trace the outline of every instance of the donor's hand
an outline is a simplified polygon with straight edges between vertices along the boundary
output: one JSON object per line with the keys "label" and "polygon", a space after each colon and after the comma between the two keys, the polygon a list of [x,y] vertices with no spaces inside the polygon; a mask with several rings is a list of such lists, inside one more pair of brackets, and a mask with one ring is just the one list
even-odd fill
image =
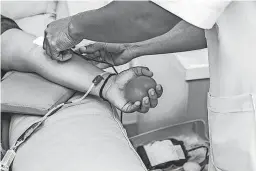
{"label": "donor's hand", "polygon": [[[144,113],[148,112],[150,108],[152,108],[156,107],[158,103],[158,99],[162,94],[163,90],[161,85],[157,84],[155,84],[153,88],[147,88],[147,86],[141,86],[145,88],[140,89],[140,91],[144,91],[146,92],[144,97],[142,97],[142,100],[135,101],[131,101],[127,95],[127,93],[126,89],[128,84],[135,79],[142,76],[150,78],[154,75],[153,74],[148,68],[142,67],[135,67],[124,71],[117,75],[112,76],[104,88],[103,93],[103,97],[105,98],[116,107],[122,111],[126,113],[131,113],[137,111],[143,113]],[[133,94],[134,92],[128,92],[129,93]],[[135,93],[139,93],[140,92],[135,92]]]}

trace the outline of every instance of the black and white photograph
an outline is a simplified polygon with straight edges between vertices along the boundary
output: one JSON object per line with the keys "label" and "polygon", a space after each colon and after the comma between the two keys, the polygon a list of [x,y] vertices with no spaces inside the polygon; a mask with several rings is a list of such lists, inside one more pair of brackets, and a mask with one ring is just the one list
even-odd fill
{"label": "black and white photograph", "polygon": [[1,171],[256,171],[256,0],[154,0],[148,1],[120,0],[1,0],[1,71],[0,160]]}

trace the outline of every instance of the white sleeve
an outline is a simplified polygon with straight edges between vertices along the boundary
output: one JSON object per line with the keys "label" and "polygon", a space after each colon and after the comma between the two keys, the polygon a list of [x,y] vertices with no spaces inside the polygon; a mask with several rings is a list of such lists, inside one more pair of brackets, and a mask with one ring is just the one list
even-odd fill
{"label": "white sleeve", "polygon": [[176,15],[186,21],[198,27],[205,29],[210,29],[216,22],[218,18],[225,9],[229,4],[231,0],[179,0],[152,0],[152,3],[153,2],[170,12]]}

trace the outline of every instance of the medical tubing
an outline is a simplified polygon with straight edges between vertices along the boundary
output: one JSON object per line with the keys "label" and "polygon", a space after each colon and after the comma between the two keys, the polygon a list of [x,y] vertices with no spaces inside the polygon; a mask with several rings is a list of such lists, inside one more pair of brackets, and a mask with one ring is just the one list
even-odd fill
{"label": "medical tubing", "polygon": [[[87,60],[95,61],[96,62],[108,64],[114,71],[117,75],[118,73],[116,69],[115,69],[114,65],[113,65],[109,63],[104,61],[100,61],[95,59],[89,58],[78,53],[73,50],[71,50],[73,53],[81,57],[81,58],[85,58]],[[120,117],[121,123],[123,123],[123,113],[121,110]],[[102,97],[100,92],[100,96],[104,101],[105,99],[103,96]],[[104,85],[102,88],[103,90]]]}
{"label": "medical tubing", "polygon": [[[103,75],[107,73],[108,72],[105,72],[95,77],[92,84],[87,91],[81,98],[66,102],[67,103],[62,103],[54,107],[47,112],[44,116],[34,123],[27,128],[24,132],[17,140],[13,146],[9,149],[3,158],[3,160],[1,162],[1,170],[5,170],[8,171],[9,169],[9,167],[13,161],[15,157],[17,149],[36,131],[37,131],[47,118],[52,115],[60,109],[65,105],[67,104],[79,102],[86,98],[94,87],[99,84],[99,82],[103,80]],[[100,90],[100,96],[103,100],[107,101],[103,96],[102,94],[104,87],[111,76],[118,74],[118,73],[114,66],[111,64],[107,62],[84,57],[84,56],[72,50],[71,50],[73,53],[83,58],[85,58],[88,60],[94,61],[96,62],[108,64],[111,68],[112,67],[116,74],[110,74],[105,80]],[[12,156],[11,157],[7,154],[12,154]],[[123,114],[121,111],[121,119]],[[121,121],[122,123],[122,118]]]}
{"label": "medical tubing", "polygon": [[8,171],[10,166],[12,163],[15,157],[17,149],[34,133],[35,133],[44,122],[47,118],[56,112],[60,109],[66,104],[74,103],[77,102],[81,101],[90,93],[93,88],[94,87],[98,85],[104,78],[102,76],[108,72],[103,72],[103,73],[95,77],[92,84],[85,94],[80,98],[69,102],[59,104],[51,109],[41,118],[31,125],[23,132],[12,146],[6,153],[2,160],[1,161],[1,170],[5,170]]}
{"label": "medical tubing", "polygon": [[94,61],[100,63],[108,64],[114,71],[117,75],[118,73],[113,64],[111,64],[105,61],[102,61],[91,58],[89,58],[78,53],[73,50],[71,50],[73,53],[81,57],[86,59],[87,60]]}

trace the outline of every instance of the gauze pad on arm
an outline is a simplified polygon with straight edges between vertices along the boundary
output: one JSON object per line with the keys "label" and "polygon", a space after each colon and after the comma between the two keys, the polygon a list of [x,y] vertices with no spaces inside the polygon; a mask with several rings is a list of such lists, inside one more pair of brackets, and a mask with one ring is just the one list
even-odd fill
{"label": "gauze pad on arm", "polygon": [[[75,48],[74,49],[74,50],[78,49],[78,48],[83,46],[87,46],[96,42],[90,40],[84,39],[78,44],[77,44]],[[44,37],[42,36],[38,37],[32,42],[35,44],[39,46],[43,47]]]}
{"label": "gauze pad on arm", "polygon": [[39,46],[43,47],[43,45],[44,37],[42,36],[38,37],[32,42],[35,44]]}

